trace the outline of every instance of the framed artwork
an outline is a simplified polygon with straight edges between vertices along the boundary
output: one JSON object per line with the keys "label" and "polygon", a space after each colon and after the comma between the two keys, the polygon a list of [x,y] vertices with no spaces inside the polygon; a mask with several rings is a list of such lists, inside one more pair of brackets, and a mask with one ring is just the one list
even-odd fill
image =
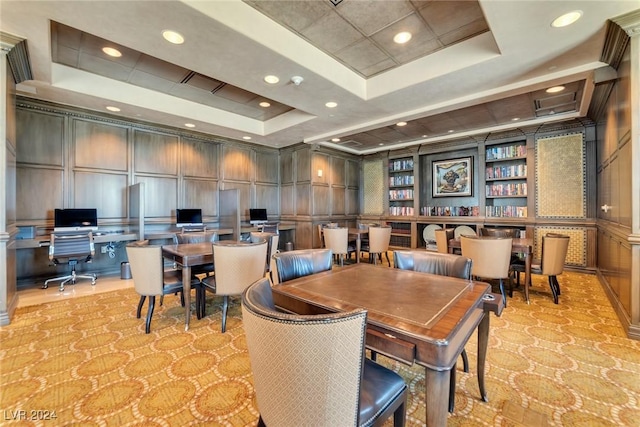
{"label": "framed artwork", "polygon": [[432,162],[433,184],[433,197],[472,196],[472,157],[461,158],[439,161]]}

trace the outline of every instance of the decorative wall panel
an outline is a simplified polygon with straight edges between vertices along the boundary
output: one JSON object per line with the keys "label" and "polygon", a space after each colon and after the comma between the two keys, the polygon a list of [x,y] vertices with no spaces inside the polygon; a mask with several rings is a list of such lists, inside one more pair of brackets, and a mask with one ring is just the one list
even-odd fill
{"label": "decorative wall panel", "polygon": [[71,207],[64,204],[63,190],[64,188],[63,171],[59,169],[29,168],[17,166],[16,188],[16,192],[18,196],[16,201],[17,221],[36,220],[46,219],[53,220],[53,209],[58,208]]}
{"label": "decorative wall panel", "polygon": [[556,233],[570,236],[568,251],[565,262],[568,265],[573,265],[581,267],[586,267],[587,263],[587,256],[586,252],[587,244],[587,232],[584,228],[572,227],[536,227],[534,235],[534,259],[540,260],[542,253],[542,236],[548,233]]}
{"label": "decorative wall panel", "polygon": [[283,151],[280,156],[280,167],[281,183],[286,184],[293,183],[294,181],[293,153],[294,152],[288,151]]}
{"label": "decorative wall panel", "polygon": [[[79,167],[125,171],[128,169],[127,128],[117,126],[98,122],[94,122],[83,120],[73,120],[74,166]],[[96,155],[99,150],[100,154]]]}
{"label": "decorative wall panel", "polygon": [[363,164],[363,207],[362,212],[363,214],[380,215],[384,213],[384,166],[382,160],[375,160],[371,161],[364,161]]}
{"label": "decorative wall panel", "polygon": [[327,215],[334,214],[331,212],[330,195],[330,191],[329,187],[325,186],[312,186],[312,191],[313,215]]}
{"label": "decorative wall panel", "polygon": [[223,173],[223,179],[225,180],[244,181],[249,182],[252,177],[253,165],[251,151],[248,149],[231,146],[223,146],[222,153],[221,165]]}
{"label": "decorative wall panel", "polygon": [[586,163],[584,142],[582,133],[546,138],[541,138],[536,141],[536,216],[540,218],[586,218],[586,191],[585,168]]}
{"label": "decorative wall panel", "polygon": [[177,136],[138,130],[134,130],[134,152],[135,172],[140,173],[151,173],[173,175],[177,175],[178,169],[178,138]]}
{"label": "decorative wall panel", "polygon": [[256,178],[255,177],[256,182],[263,183],[278,184],[279,156],[277,152],[270,152],[256,151],[256,160],[255,164]]}
{"label": "decorative wall panel", "polygon": [[360,168],[360,162],[351,160],[346,160],[346,168],[347,180],[346,184],[348,187],[359,188]]}
{"label": "decorative wall panel", "polygon": [[183,176],[192,177],[218,178],[218,144],[211,143],[187,138],[182,138],[181,153],[181,172]]}
{"label": "decorative wall panel", "polygon": [[256,184],[255,207],[260,208],[266,208],[269,216],[279,215],[281,213],[279,208],[280,204],[278,186],[276,185],[272,185]]}
{"label": "decorative wall panel", "polygon": [[359,190],[356,188],[346,188],[346,215],[357,215],[359,212]]}
{"label": "decorative wall panel", "polygon": [[345,206],[345,188],[341,187],[332,187],[332,205],[331,214],[336,215],[343,215],[346,213]]}
{"label": "decorative wall panel", "polygon": [[[295,187],[296,206],[296,210],[295,215],[302,215],[302,216],[311,214],[311,188],[310,184],[297,184]],[[328,196],[325,199],[325,210],[328,210]],[[327,189],[325,186],[325,190]]]}
{"label": "decorative wall panel", "polygon": [[[281,215],[296,215],[295,187],[290,184],[288,185],[282,185],[280,189]],[[307,201],[308,199],[308,192],[307,194]]]}
{"label": "decorative wall panel", "polygon": [[221,184],[221,189],[227,190],[232,189],[237,189],[239,194],[239,212],[242,218],[249,218],[249,210],[252,206],[251,205],[251,183],[231,182],[226,181]]}
{"label": "decorative wall panel", "polygon": [[174,216],[176,207],[178,209],[177,192],[177,179],[173,178],[166,178],[141,176],[136,178],[135,183],[144,182],[145,192],[144,198],[145,202],[145,216],[148,218],[157,218]]}
{"label": "decorative wall panel", "polygon": [[184,198],[180,208],[198,208],[202,209],[203,216],[218,216],[218,182],[214,180],[190,179],[184,179],[183,183],[184,193]]}
{"label": "decorative wall panel", "polygon": [[17,161],[21,163],[48,165],[63,166],[64,162],[64,152],[63,148],[64,132],[64,118],[60,116],[34,111],[28,111],[17,109],[16,114]]}
{"label": "decorative wall panel", "polygon": [[345,175],[345,160],[341,158],[333,157],[331,160],[331,168],[332,174],[331,181],[332,185],[337,186],[346,186]]}
{"label": "decorative wall panel", "polygon": [[75,172],[73,180],[74,184],[74,192],[73,197],[76,208],[97,208],[98,218],[120,219],[127,219],[127,186],[128,178],[126,174],[93,173],[94,172]]}

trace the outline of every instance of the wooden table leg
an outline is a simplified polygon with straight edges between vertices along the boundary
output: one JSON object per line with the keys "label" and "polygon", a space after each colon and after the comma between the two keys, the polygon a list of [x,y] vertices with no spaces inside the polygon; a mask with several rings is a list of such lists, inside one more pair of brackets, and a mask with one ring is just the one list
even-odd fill
{"label": "wooden table leg", "polygon": [[356,236],[356,263],[360,263],[360,259],[361,243],[361,238],[359,232]]}
{"label": "wooden table leg", "polygon": [[429,368],[425,368],[425,387],[426,409],[426,425],[430,427],[435,427],[446,426],[448,414],[448,407],[450,376],[449,370],[437,371]]}
{"label": "wooden table leg", "polygon": [[485,366],[488,343],[490,320],[490,312],[485,312],[483,318],[478,326],[478,339],[477,362],[477,376],[481,398],[483,401],[488,402],[488,397],[486,393],[484,377],[485,379]]}
{"label": "wooden table leg", "polygon": [[530,303],[529,296],[529,286],[531,278],[531,266],[533,253],[527,253],[525,257],[525,279],[524,290],[525,300],[528,305]]}
{"label": "wooden table leg", "polygon": [[189,327],[191,311],[191,266],[183,266],[182,269],[183,290],[183,294],[185,306],[185,331],[188,331]]}

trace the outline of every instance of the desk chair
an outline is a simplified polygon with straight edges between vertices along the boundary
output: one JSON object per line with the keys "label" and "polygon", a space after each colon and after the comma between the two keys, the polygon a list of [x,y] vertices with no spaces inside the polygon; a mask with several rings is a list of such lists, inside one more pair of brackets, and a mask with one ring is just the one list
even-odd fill
{"label": "desk chair", "polygon": [[472,259],[472,276],[484,279],[492,279],[499,280],[500,291],[502,295],[505,308],[507,304],[504,284],[504,280],[508,281],[510,295],[512,291],[510,284],[511,282],[510,269],[512,238],[491,237],[461,236],[460,239],[462,256]]}
{"label": "desk chair", "polygon": [[258,243],[248,243],[227,244],[223,242],[213,242],[213,254],[215,270],[215,274],[202,280],[196,305],[196,310],[200,312],[200,316],[204,317],[206,310],[206,290],[223,297],[221,333],[225,333],[229,296],[240,295],[246,288],[259,279],[265,277],[265,263],[267,252],[267,242],[261,239]]}
{"label": "desk chair", "polygon": [[71,232],[65,233],[59,232],[51,234],[49,250],[49,259],[53,265],[68,264],[71,268],[71,273],[67,275],[46,280],[42,288],[47,289],[50,282],[61,281],[59,291],[63,293],[65,284],[69,282],[74,285],[78,278],[91,279],[91,286],[96,284],[96,274],[76,274],[76,265],[80,262],[90,263],[95,252],[93,237],[92,232],[88,232]]}
{"label": "desk chair", "polygon": [[[566,235],[551,233],[547,233],[542,239],[542,256],[540,262],[533,262],[531,266],[531,274],[547,275],[555,305],[559,303],[560,288],[557,276],[562,274],[568,249],[570,237]],[[519,263],[517,264],[512,264],[511,268],[516,274],[518,285],[519,283],[520,272],[525,272],[525,266]],[[524,286],[532,286],[530,282]]]}
{"label": "desk chair", "polygon": [[279,233],[279,223],[275,222],[276,223],[264,223],[259,225],[258,228],[260,232],[267,233],[272,233],[278,235]]}
{"label": "desk chair", "polygon": [[318,315],[300,315],[278,312],[275,307],[269,280],[264,278],[250,285],[242,295],[242,314],[259,415],[258,426],[381,426],[393,413],[394,427],[404,427],[406,416],[407,384],[398,374],[365,358],[364,351],[367,312],[362,310]]}
{"label": "desk chair", "polygon": [[[422,251],[394,251],[393,255],[395,268],[464,279],[471,280],[472,260],[462,256],[445,253],[437,253]],[[455,400],[456,372],[456,366],[454,365],[450,372],[449,407],[449,412],[453,412]],[[465,349],[463,349],[461,355],[463,362],[463,368],[464,372],[469,372],[469,366],[468,357]],[[371,355],[373,360],[375,360],[375,354],[372,350]],[[437,230],[436,233],[440,231],[444,232],[446,230]],[[453,236],[453,230],[451,229],[451,236]]]}
{"label": "desk chair", "polygon": [[329,249],[307,249],[305,250],[298,250],[279,253],[275,254],[272,259],[274,265],[272,272],[272,280],[273,284],[277,284],[298,278],[325,271],[331,270],[333,265],[332,258],[332,251]]}

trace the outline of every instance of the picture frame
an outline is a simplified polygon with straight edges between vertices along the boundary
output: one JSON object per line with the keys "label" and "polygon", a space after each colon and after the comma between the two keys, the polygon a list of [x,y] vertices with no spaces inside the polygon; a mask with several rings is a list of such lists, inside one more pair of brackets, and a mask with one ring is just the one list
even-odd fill
{"label": "picture frame", "polygon": [[450,159],[432,162],[432,173],[433,197],[453,197],[472,196],[472,186],[473,182],[472,167],[472,157],[463,157],[465,158]]}

